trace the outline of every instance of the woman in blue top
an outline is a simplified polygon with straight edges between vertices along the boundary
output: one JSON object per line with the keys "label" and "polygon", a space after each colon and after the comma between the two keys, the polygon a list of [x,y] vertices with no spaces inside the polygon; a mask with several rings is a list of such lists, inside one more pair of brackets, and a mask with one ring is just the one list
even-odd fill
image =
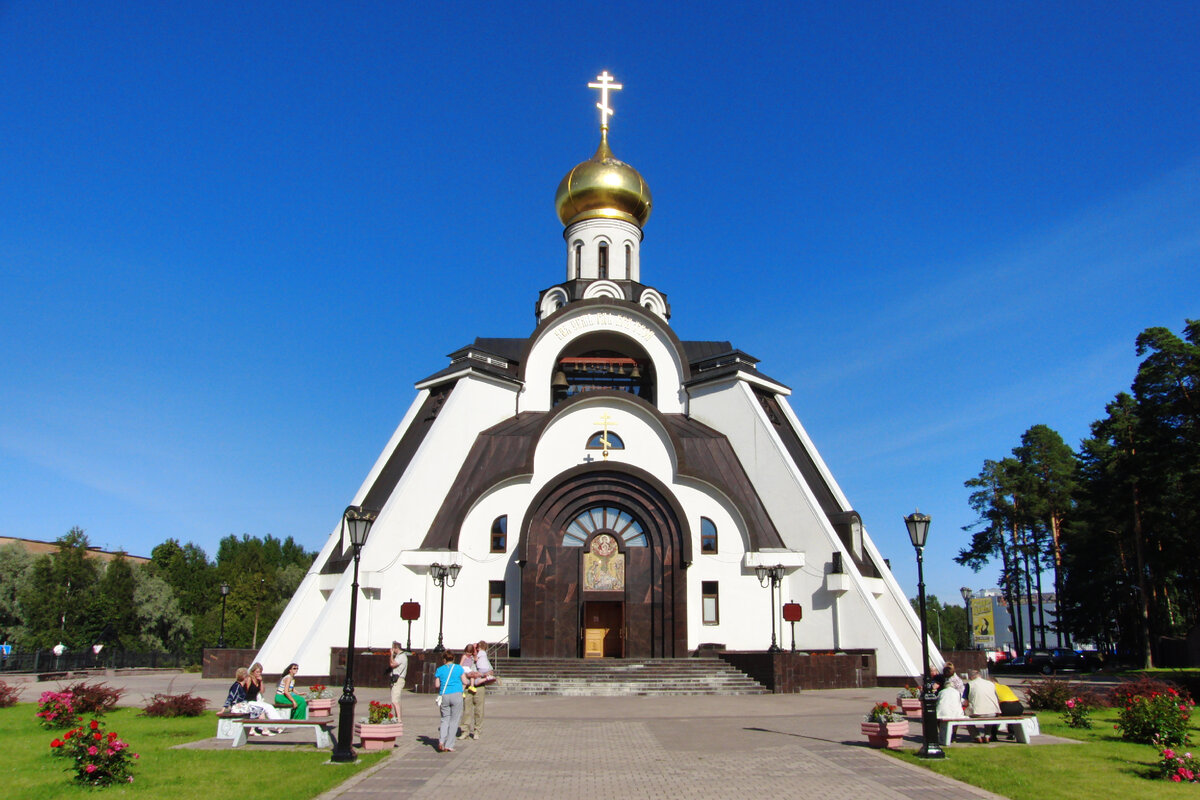
{"label": "woman in blue top", "polygon": [[435,671],[435,684],[441,698],[440,709],[441,716],[440,723],[438,752],[453,752],[453,748],[446,745],[453,744],[463,711],[463,685],[462,681],[465,670],[462,666],[455,663],[454,653],[447,650],[442,654],[443,665]]}
{"label": "woman in blue top", "polygon": [[231,685],[224,704],[224,710],[236,713],[242,713],[247,700],[246,683],[248,672],[246,668],[240,666],[235,673],[235,682]]}

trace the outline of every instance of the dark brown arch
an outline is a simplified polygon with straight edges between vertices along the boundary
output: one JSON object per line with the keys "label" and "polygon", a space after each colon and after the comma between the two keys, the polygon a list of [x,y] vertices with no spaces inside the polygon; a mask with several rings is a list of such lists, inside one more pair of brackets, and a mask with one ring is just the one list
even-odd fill
{"label": "dark brown arch", "polygon": [[691,538],[683,508],[663,484],[645,471],[626,465],[583,465],[560,474],[536,496],[525,513],[517,552],[522,566],[520,645],[522,657],[574,657],[580,654],[580,616],[585,596],[580,579],[583,547],[562,547],[562,530],[581,512],[597,505],[610,505],[626,510],[639,521],[647,538],[647,546],[627,548],[626,586],[621,596],[625,610],[625,653],[627,657],[680,657],[687,654],[685,569],[691,558]]}

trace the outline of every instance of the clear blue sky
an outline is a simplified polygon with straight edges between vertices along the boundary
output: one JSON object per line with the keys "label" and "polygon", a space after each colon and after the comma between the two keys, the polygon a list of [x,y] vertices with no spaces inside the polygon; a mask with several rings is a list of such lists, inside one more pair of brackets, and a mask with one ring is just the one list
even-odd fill
{"label": "clear blue sky", "polygon": [[413,385],[474,336],[527,336],[537,291],[562,279],[563,246],[552,198],[561,175],[595,150],[597,115],[586,83],[605,68],[626,86],[613,98],[612,148],[644,174],[656,198],[643,247],[643,280],[669,294],[675,329],[683,339],[729,339],[794,391],[791,403],[905,587],[915,594],[915,561],[900,518],[917,506],[934,517],[927,559],[930,590],[949,600],[961,585],[994,586],[996,568],[977,576],[952,564],[971,516],[962,482],[1010,450],[1030,424],[1050,424],[1074,446],[1135,371],[1134,338],[1143,328],[1200,316],[1200,3],[902,3],[658,4],[12,2],[0,3],[0,534],[51,540],[79,524],[96,544],[144,555],[167,536],[198,543],[211,553],[226,534],[277,534],[318,549],[414,397]]}

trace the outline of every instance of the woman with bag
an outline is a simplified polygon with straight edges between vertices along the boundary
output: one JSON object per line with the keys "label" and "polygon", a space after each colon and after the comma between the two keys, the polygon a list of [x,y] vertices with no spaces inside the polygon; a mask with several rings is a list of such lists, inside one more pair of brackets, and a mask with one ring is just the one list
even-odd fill
{"label": "woman with bag", "polygon": [[447,649],[442,656],[443,664],[435,671],[435,686],[439,691],[436,701],[440,707],[439,752],[453,752],[454,748],[446,744],[453,744],[456,732],[462,717],[463,705],[463,667],[454,663],[455,659],[453,653]]}

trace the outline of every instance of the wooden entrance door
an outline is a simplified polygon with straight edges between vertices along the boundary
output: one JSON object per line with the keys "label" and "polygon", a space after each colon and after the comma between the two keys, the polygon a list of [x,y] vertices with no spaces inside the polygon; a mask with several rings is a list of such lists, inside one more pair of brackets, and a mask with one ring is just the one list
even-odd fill
{"label": "wooden entrance door", "polygon": [[618,601],[597,602],[593,601],[585,603],[584,616],[584,654],[585,658],[623,657],[623,603]]}

